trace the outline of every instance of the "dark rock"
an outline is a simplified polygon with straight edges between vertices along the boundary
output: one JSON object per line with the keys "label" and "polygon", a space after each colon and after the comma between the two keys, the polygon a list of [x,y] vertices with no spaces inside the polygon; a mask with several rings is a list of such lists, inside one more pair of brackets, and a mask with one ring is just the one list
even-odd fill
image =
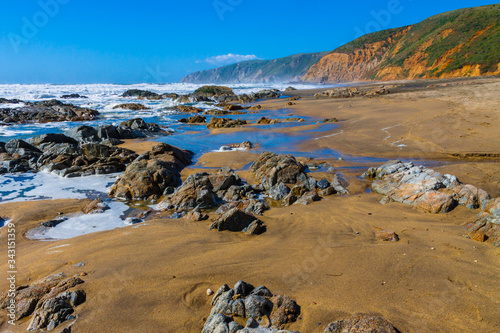
{"label": "dark rock", "polygon": [[51,101],[33,102],[26,102],[24,106],[18,108],[6,109],[0,109],[0,121],[7,123],[30,123],[32,122],[39,123],[70,121],[84,121],[95,120],[99,113],[95,110],[79,107],[72,104],[65,104],[56,100],[49,100]]}
{"label": "dark rock", "polygon": [[59,98],[66,99],[74,99],[79,98],[84,99],[88,98],[87,96],[76,94],[66,94],[68,95],[63,95]]}
{"label": "dark rock", "polygon": [[170,186],[178,186],[181,182],[180,176],[179,172],[184,168],[191,163],[191,159],[194,153],[190,151],[177,148],[166,144],[162,143],[153,147],[152,151],[142,155],[127,167],[124,173],[115,183],[111,189],[110,195],[112,196],[138,200],[150,198],[156,199],[163,195],[166,188]]}
{"label": "dark rock", "polygon": [[221,216],[211,225],[210,230],[215,229],[219,231],[226,230],[236,232],[247,232],[254,234],[259,234],[265,231],[263,223],[255,218],[254,216],[249,214],[242,211],[237,208],[233,208]]}
{"label": "dark rock", "polygon": [[124,103],[126,104],[122,104],[114,106],[113,109],[125,109],[137,111],[140,110],[145,110],[149,109],[149,108],[142,104],[136,103]]}
{"label": "dark rock", "polygon": [[151,99],[161,98],[161,96],[156,93],[149,91],[142,90],[136,89],[132,89],[125,91],[122,95],[122,97],[133,97]]}
{"label": "dark rock", "polygon": [[206,121],[206,117],[198,115],[191,117],[187,118],[183,118],[178,121],[182,123],[196,124],[201,123],[205,123]]}
{"label": "dark rock", "polygon": [[199,113],[203,112],[203,109],[191,106],[181,105],[179,105],[175,107],[175,111],[176,110],[180,112],[189,113]]}
{"label": "dark rock", "polygon": [[302,176],[304,180],[308,178],[304,175],[305,168],[302,164],[298,163],[292,155],[279,155],[269,152],[265,152],[260,155],[260,158],[251,165],[250,169],[265,188],[267,190],[279,183],[284,183],[295,184],[300,181]]}
{"label": "dark rock", "polygon": [[353,316],[353,317],[337,321],[329,324],[324,332],[327,333],[342,333],[346,332],[367,333],[396,333],[398,332],[393,325],[383,318],[378,316],[372,316],[361,314],[357,314]]}
{"label": "dark rock", "polygon": [[211,129],[218,128],[229,128],[238,127],[247,124],[247,121],[238,119],[234,120],[226,118],[218,118],[214,117],[212,118],[211,118],[210,122],[207,126],[207,128]]}
{"label": "dark rock", "polygon": [[317,185],[317,187],[321,190],[323,190],[329,187],[330,185],[330,183],[325,179],[321,179],[323,180],[318,181],[316,185]]}
{"label": "dark rock", "polygon": [[[238,281],[232,290],[227,285],[223,285],[215,294],[212,300],[213,308],[203,328],[202,333],[228,332],[249,333],[253,332],[281,333],[292,332],[281,329],[286,325],[295,321],[300,313],[300,307],[292,300],[287,296],[274,296],[266,287],[262,286],[255,288],[251,285],[242,281]],[[232,317],[237,317],[247,320],[246,327],[236,323]]]}
{"label": "dark rock", "polygon": [[281,200],[287,196],[291,191],[289,187],[287,186],[282,182],[280,183],[275,185],[268,190],[268,194],[271,199],[276,200]]}
{"label": "dark rock", "polygon": [[302,195],[294,204],[297,204],[308,205],[316,201],[322,200],[321,199],[316,191],[311,191]]}
{"label": "dark rock", "polygon": [[234,93],[231,88],[226,87],[222,86],[204,86],[194,91],[192,95],[196,98],[197,101],[217,101],[222,102],[234,100],[238,97]]}

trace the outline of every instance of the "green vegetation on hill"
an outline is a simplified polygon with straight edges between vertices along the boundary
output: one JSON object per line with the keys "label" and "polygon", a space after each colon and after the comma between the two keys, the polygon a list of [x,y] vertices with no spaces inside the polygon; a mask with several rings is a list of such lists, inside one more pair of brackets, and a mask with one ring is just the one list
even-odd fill
{"label": "green vegetation on hill", "polygon": [[[383,67],[390,66],[403,66],[405,61],[417,52],[422,45],[431,39],[433,40],[432,45],[425,49],[427,66],[433,65],[435,61],[449,51],[464,43],[463,47],[451,55],[452,61],[443,71],[434,74],[438,76],[469,65],[481,64],[481,73],[495,70],[500,60],[500,4],[487,6],[463,9],[437,15],[412,26],[411,30],[402,39],[402,47],[393,57],[388,59]],[[447,37],[440,35],[448,29],[452,30]],[[487,30],[474,39],[472,38],[484,29]]]}

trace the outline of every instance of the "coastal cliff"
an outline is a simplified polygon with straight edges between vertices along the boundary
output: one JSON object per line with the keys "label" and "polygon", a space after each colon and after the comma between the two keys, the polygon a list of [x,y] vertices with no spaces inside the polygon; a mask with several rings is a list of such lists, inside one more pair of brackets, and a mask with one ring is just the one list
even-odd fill
{"label": "coastal cliff", "polygon": [[247,61],[191,74],[183,78],[181,82],[196,83],[267,83],[301,81],[311,83],[334,83],[377,80],[449,78],[456,77],[494,75],[500,74],[500,4],[462,9],[436,15],[416,24],[399,28],[390,29],[368,34],[338,48],[331,52],[300,54],[272,60]]}
{"label": "coastal cliff", "polygon": [[303,78],[304,82],[342,82],[372,80],[414,79],[423,78],[443,78],[500,74],[500,5],[492,5],[458,10],[437,15],[411,26],[387,30],[366,35],[333,51],[311,67]]}

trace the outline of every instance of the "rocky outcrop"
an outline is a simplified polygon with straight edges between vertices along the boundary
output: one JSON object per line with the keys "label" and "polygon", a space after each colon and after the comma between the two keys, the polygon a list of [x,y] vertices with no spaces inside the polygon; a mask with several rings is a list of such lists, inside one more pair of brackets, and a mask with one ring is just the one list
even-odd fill
{"label": "rocky outcrop", "polygon": [[181,149],[164,143],[161,143],[153,147],[151,151],[141,155],[134,160],[125,170],[124,174],[118,179],[112,187],[110,192],[110,196],[118,197],[133,200],[151,200],[160,198],[168,187],[177,187],[181,184],[180,171],[191,163],[191,159],[195,153],[190,151]]}
{"label": "rocky outcrop", "polygon": [[231,209],[225,213],[215,220],[213,224],[210,226],[210,230],[215,229],[219,231],[223,231],[226,230],[234,232],[243,232],[249,234],[255,234],[257,235],[262,233],[266,230],[263,222],[257,219],[252,215],[241,210],[235,207]]}
{"label": "rocky outcrop", "polygon": [[199,113],[203,112],[203,109],[191,106],[181,105],[179,105],[175,107],[175,110],[180,112],[189,113]]}
{"label": "rocky outcrop", "polygon": [[6,294],[1,302],[1,307],[13,315],[13,319],[16,321],[33,314],[33,316],[27,330],[30,331],[36,331],[42,329],[52,330],[60,324],[69,320],[74,320],[78,317],[74,316],[75,308],[86,301],[86,294],[82,289],[72,290],[75,287],[85,282],[76,276],[67,278],[63,272],[55,275],[49,276],[30,285],[18,287],[15,292],[15,307],[11,306],[10,298]]}
{"label": "rocky outcrop", "polygon": [[72,93],[74,94],[69,94],[63,95],[59,98],[63,99],[87,99],[88,97],[83,95]]}
{"label": "rocky outcrop", "polygon": [[497,198],[487,203],[486,208],[483,212],[479,213],[477,217],[472,221],[466,224],[465,227],[470,233],[470,238],[471,238],[477,241],[490,243],[495,246],[500,247],[500,198]]}
{"label": "rocky outcrop", "polygon": [[256,197],[256,192],[250,185],[244,184],[238,175],[232,170],[228,168],[222,168],[216,174],[198,173],[191,175],[170,195],[160,203],[160,206],[169,209],[175,209],[176,211],[189,210],[196,208],[208,208],[224,202],[239,201],[245,199],[250,199]]}
{"label": "rocky outcrop", "polygon": [[131,89],[126,91],[122,94],[122,97],[135,97],[138,99],[142,99],[157,100],[162,99],[162,96],[154,92],[143,90],[135,89]]}
{"label": "rocky outcrop", "polygon": [[[290,323],[295,322],[300,314],[300,308],[295,301],[291,300],[288,296],[273,295],[264,285],[256,288],[250,284],[243,281],[238,281],[232,289],[226,284],[220,287],[214,295],[211,303],[213,307],[209,316],[202,330],[202,333],[231,332],[240,333],[262,332],[275,333],[282,332],[280,333],[293,332],[282,330],[284,326]],[[235,318],[242,320],[246,320],[246,326],[236,323]]]}
{"label": "rocky outcrop", "polygon": [[330,89],[314,95],[315,97],[344,98],[351,98],[357,96],[375,96],[389,94],[390,92],[384,86],[374,89],[367,89],[351,87]]}
{"label": "rocky outcrop", "polygon": [[304,165],[296,161],[294,157],[290,155],[279,155],[269,152],[263,152],[260,156],[250,167],[250,171],[254,173],[257,178],[266,190],[270,190],[274,185],[281,183],[287,183],[294,184],[302,182],[306,182],[307,178]]}
{"label": "rocky outcrop", "polygon": [[199,88],[192,93],[192,97],[193,95],[197,101],[213,101],[224,102],[233,100],[237,99],[236,95],[231,88],[223,86],[204,86]]}
{"label": "rocky outcrop", "polygon": [[211,129],[224,128],[228,128],[239,127],[243,125],[247,124],[247,121],[238,119],[235,120],[227,118],[218,118],[215,117],[211,118],[210,122],[207,126],[207,128]]}
{"label": "rocky outcrop", "polygon": [[270,125],[282,123],[281,122],[279,119],[270,119],[265,117],[261,117],[257,122],[257,124],[261,124],[266,125],[270,124]]}
{"label": "rocky outcrop", "polygon": [[18,108],[0,109],[0,122],[8,124],[37,123],[42,123],[68,121],[88,121],[95,120],[99,114],[98,111],[87,108],[83,108],[70,104],[66,104],[56,100],[49,100],[51,101],[33,102],[25,102],[24,106]]}
{"label": "rocky outcrop", "polygon": [[124,109],[136,111],[141,110],[145,110],[149,109],[149,108],[142,104],[136,103],[123,103],[125,104],[120,104],[113,107],[113,109]]}
{"label": "rocky outcrop", "polygon": [[191,117],[187,118],[182,118],[178,121],[181,123],[194,124],[206,123],[206,117],[198,115]]}
{"label": "rocky outcrop", "polygon": [[415,166],[412,162],[404,163],[400,161],[391,161],[377,168],[370,168],[367,172],[363,174],[363,178],[371,178],[376,180],[372,184],[372,189],[376,192],[385,195],[394,201],[412,205],[422,210],[433,213],[445,213],[450,211],[458,204],[463,205],[470,209],[485,209],[486,205],[490,201],[490,196],[486,192],[471,185],[464,185],[454,176],[448,174],[444,175],[427,168],[420,166]]}
{"label": "rocky outcrop", "polygon": [[345,333],[349,332],[364,333],[397,333],[398,331],[393,325],[384,318],[377,316],[371,316],[363,314],[356,314],[350,318],[343,319],[335,322],[330,323],[327,327],[324,332],[327,333]]}

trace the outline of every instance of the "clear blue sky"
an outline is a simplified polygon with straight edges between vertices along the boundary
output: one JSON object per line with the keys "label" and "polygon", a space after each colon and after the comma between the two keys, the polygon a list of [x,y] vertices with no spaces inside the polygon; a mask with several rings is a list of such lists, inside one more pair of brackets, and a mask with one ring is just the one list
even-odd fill
{"label": "clear blue sky", "polygon": [[2,1],[0,15],[0,83],[108,83],[175,82],[192,71],[212,68],[241,59],[271,59],[298,53],[332,50],[363,33],[416,23],[432,15],[455,9],[496,3],[495,1],[433,0],[336,1],[332,0],[198,0],[164,1],[49,0]]}

